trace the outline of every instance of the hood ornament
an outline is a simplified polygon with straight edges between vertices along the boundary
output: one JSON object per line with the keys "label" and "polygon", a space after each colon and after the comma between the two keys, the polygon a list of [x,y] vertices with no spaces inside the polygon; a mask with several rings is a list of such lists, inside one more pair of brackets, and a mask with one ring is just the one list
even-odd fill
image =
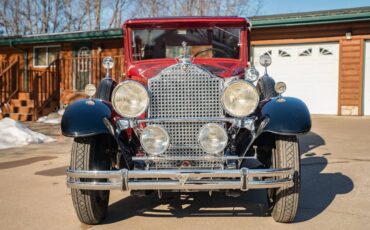
{"label": "hood ornament", "polygon": [[187,42],[183,41],[181,44],[183,48],[183,56],[188,56],[187,53],[188,49],[187,51]]}
{"label": "hood ornament", "polygon": [[181,68],[185,73],[188,69],[190,63],[191,65],[191,57],[188,53],[189,47],[188,49],[187,42],[184,41],[181,43],[182,47],[182,55],[180,55],[179,60],[180,66],[181,64]]}

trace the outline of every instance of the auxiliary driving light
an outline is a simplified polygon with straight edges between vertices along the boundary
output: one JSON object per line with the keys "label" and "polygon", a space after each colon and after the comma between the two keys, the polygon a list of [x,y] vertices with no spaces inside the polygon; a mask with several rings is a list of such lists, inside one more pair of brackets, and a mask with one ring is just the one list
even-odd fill
{"label": "auxiliary driving light", "polygon": [[272,61],[271,56],[267,54],[264,54],[260,56],[260,65],[264,67],[267,67],[271,65]]}
{"label": "auxiliary driving light", "polygon": [[168,148],[170,139],[168,134],[167,132],[162,126],[158,125],[149,125],[142,131],[140,139],[143,148],[148,154],[155,155],[159,155],[165,152]]}
{"label": "auxiliary driving light", "polygon": [[85,92],[90,98],[95,95],[96,91],[96,87],[92,84],[87,84],[85,87]]}
{"label": "auxiliary driving light", "polygon": [[274,87],[276,92],[279,94],[281,94],[285,92],[286,90],[286,84],[283,82],[277,82]]}
{"label": "auxiliary driving light", "polygon": [[221,125],[213,123],[210,123],[205,125],[200,129],[199,134],[199,143],[202,149],[206,152],[210,154],[216,154],[222,152],[226,146],[228,142],[228,138],[227,134],[225,130]]}

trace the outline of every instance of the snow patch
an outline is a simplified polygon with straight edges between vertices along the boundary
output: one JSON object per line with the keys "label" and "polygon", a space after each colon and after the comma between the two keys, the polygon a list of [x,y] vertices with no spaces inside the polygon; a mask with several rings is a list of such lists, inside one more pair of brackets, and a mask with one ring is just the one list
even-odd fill
{"label": "snow patch", "polygon": [[19,122],[9,118],[5,118],[0,121],[0,149],[4,149],[22,146],[32,143],[37,143],[52,142],[56,140],[43,134],[35,132],[26,127]]}
{"label": "snow patch", "polygon": [[49,124],[60,124],[61,122],[61,118],[64,113],[64,109],[62,109],[56,112],[52,113],[49,114],[49,115],[41,117],[37,120],[37,122]]}
{"label": "snow patch", "polygon": [[42,116],[44,117],[41,117],[36,121],[40,123],[53,124],[60,124],[61,122],[61,117],[51,118],[47,116]]}

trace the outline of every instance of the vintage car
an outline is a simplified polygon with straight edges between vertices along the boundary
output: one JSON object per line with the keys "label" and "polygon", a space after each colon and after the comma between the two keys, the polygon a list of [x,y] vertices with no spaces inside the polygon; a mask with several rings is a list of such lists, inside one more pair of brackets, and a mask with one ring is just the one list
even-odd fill
{"label": "vintage car", "polygon": [[[109,56],[103,61],[107,74],[98,87],[87,85],[85,91],[91,98],[77,101],[68,106],[62,118],[61,128],[64,135],[73,138],[70,166],[67,170],[67,186],[71,188],[74,207],[81,222],[88,224],[97,224],[103,221],[107,213],[110,190],[130,191],[131,195],[138,197],[157,193],[160,198],[163,192],[224,192],[225,195],[235,197],[250,189],[266,189],[269,211],[276,222],[293,222],[297,212],[300,183],[300,156],[297,135],[308,133],[311,127],[311,118],[306,105],[298,98],[282,96],[287,86],[282,82],[275,82],[266,72],[261,78],[250,63],[250,25],[244,17],[181,17],[174,18],[132,19],[124,23],[125,80],[116,84],[109,75],[109,70],[114,64]],[[259,62],[266,68],[271,64],[271,56],[262,55]]]}

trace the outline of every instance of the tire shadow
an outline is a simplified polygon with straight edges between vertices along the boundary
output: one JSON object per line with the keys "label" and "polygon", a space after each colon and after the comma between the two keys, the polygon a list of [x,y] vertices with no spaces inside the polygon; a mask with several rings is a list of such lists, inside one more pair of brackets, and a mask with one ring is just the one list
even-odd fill
{"label": "tire shadow", "polygon": [[230,217],[253,216],[268,216],[265,190],[252,190],[241,194],[240,197],[235,198],[231,197],[227,197],[221,192],[213,192],[211,197],[208,192],[190,193],[164,193],[161,199],[158,198],[156,193],[146,197],[133,197],[129,196],[114,203],[109,206],[108,216],[103,224],[108,224],[128,219],[134,216],[169,218],[202,217],[212,217],[225,216]]}
{"label": "tire shadow", "polygon": [[[328,164],[328,160],[325,156],[333,155],[330,152],[322,154],[322,156],[318,156],[314,151],[317,147],[324,146],[326,143],[324,139],[319,135],[313,132],[309,132],[308,134],[299,136],[299,141],[301,156],[301,189],[299,207],[295,222],[301,222],[309,220],[315,217],[324,211],[335,199],[336,195],[350,193],[353,189],[354,185],[352,180],[347,176],[339,172],[335,173],[324,173],[323,171]],[[349,163],[349,161],[344,160],[338,161],[331,161],[330,164],[336,164]]]}
{"label": "tire shadow", "polygon": [[[259,190],[251,190],[241,194],[238,198],[227,197],[221,192],[214,192],[210,197],[207,192],[195,193],[164,193],[163,198],[159,200],[155,194],[146,197],[126,197],[110,205],[107,218],[103,224],[108,224],[128,219],[135,216],[156,217],[164,218],[207,217],[213,217],[222,216],[231,217],[254,216],[269,216],[265,189]],[[330,155],[330,153],[319,156],[311,151],[321,145],[325,145],[325,140],[315,133],[311,132],[306,136],[299,137],[301,153],[305,154],[301,161],[302,167],[302,181],[299,207],[297,216],[294,222],[301,222],[309,220],[315,217],[324,211],[334,200],[337,194],[343,194],[351,192],[354,185],[350,178],[340,173],[324,173],[323,170],[327,167],[328,161],[324,155]],[[332,163],[347,163],[347,161],[337,161]]]}
{"label": "tire shadow", "polygon": [[[347,176],[339,172],[335,173],[326,173],[322,172],[328,164],[328,160],[325,157],[317,156],[302,159],[301,162],[302,169],[301,180],[301,190],[298,214],[295,220],[297,222],[303,222],[311,219],[323,212],[335,199],[336,195],[350,193],[354,187],[353,181]],[[349,163],[349,161],[341,160],[343,161],[336,161],[330,163],[335,164]]]}

